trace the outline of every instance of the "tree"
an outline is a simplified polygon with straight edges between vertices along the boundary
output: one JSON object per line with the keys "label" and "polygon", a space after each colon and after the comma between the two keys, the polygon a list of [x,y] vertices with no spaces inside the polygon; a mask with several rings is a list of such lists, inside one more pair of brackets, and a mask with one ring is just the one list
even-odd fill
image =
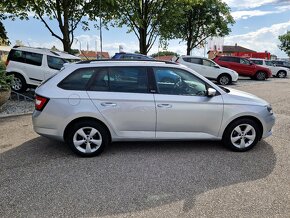
{"label": "tree", "polygon": [[180,39],[186,42],[187,48],[187,55],[189,55],[192,49],[202,45],[208,37],[218,36],[222,37],[229,34],[230,30],[229,25],[234,23],[234,20],[230,13],[230,9],[227,4],[220,0],[181,0],[176,2],[176,8],[175,13],[171,14],[174,18],[172,24],[174,31],[168,32],[166,28],[165,31],[162,28],[162,34],[165,39]]}
{"label": "tree", "polygon": [[160,52],[152,54],[151,56],[155,58],[155,57],[162,56],[180,56],[176,53],[171,51],[160,51]]}
{"label": "tree", "polygon": [[279,46],[279,47],[282,51],[286,52],[289,57],[290,57],[290,31],[286,31],[288,32],[283,35],[281,35],[278,37],[281,43]]}
{"label": "tree", "polygon": [[[82,24],[84,29],[88,29],[88,23],[82,20],[86,14],[90,7],[92,7],[92,0],[85,0],[87,1],[79,0],[45,0],[47,1],[39,0],[27,0],[27,7],[30,11],[35,13],[34,17],[42,21],[51,34],[62,42],[64,51],[71,52],[71,46],[73,42],[74,38],[74,32],[80,23]],[[51,25],[46,18],[46,16],[51,20],[56,20],[58,24],[59,29],[61,33],[61,35],[57,33],[57,31],[53,29]]]}
{"label": "tree", "polygon": [[173,0],[121,0],[117,1],[114,1],[111,8],[116,9],[113,11],[114,15],[114,26],[118,26],[121,27],[125,25],[129,27],[129,32],[133,32],[137,37],[139,41],[139,49],[141,54],[147,55],[156,40],[158,35],[160,35],[160,26],[168,26],[170,18],[171,18],[170,13],[174,7]]}
{"label": "tree", "polygon": [[7,33],[3,24],[0,19],[0,45],[3,44],[8,44],[10,43],[8,39]]}

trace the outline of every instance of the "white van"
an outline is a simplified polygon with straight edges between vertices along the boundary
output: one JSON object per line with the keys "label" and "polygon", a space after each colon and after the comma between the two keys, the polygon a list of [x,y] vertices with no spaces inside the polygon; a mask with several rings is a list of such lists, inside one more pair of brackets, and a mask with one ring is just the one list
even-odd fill
{"label": "white van", "polygon": [[14,79],[12,83],[12,89],[18,92],[22,92],[26,91],[28,87],[35,87],[41,84],[42,81],[50,77],[61,69],[64,63],[75,61],[79,61],[80,58],[69,54],[57,51],[52,51],[48,49],[24,47],[15,46],[9,53],[6,63],[7,67],[6,72],[14,75]]}

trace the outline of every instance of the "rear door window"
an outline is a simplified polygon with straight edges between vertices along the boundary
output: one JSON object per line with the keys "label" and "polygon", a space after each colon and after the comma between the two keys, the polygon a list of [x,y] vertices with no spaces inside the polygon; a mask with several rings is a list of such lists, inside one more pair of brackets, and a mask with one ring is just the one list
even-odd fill
{"label": "rear door window", "polygon": [[25,52],[25,55],[26,63],[29,64],[37,66],[41,66],[42,64],[43,55],[41,54],[34,53],[30,52]]}
{"label": "rear door window", "polygon": [[114,68],[109,68],[98,71],[91,84],[89,90],[92,91],[104,91],[117,92],[140,93],[148,93],[148,80],[147,69],[144,67],[112,67]]}

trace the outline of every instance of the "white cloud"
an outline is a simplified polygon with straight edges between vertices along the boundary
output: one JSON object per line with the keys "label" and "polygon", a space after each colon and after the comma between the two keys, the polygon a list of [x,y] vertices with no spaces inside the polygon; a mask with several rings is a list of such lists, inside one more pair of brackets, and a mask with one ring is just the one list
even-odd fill
{"label": "white cloud", "polygon": [[257,16],[261,16],[271,14],[277,14],[285,12],[290,10],[290,5],[286,5],[284,6],[278,6],[274,8],[275,10],[268,11],[256,10],[243,10],[231,12],[232,15],[235,20],[244,19],[246,19]]}
{"label": "white cloud", "polygon": [[225,37],[225,44],[228,45],[233,45],[236,43],[241,46],[260,52],[263,52],[267,50],[270,53],[278,55],[278,57],[286,57],[287,55],[278,48],[279,40],[278,41],[278,36],[287,32],[287,31],[290,27],[290,20],[287,22],[283,23],[275,24],[271,26],[262,28],[255,31],[244,34]]}
{"label": "white cloud", "polygon": [[226,3],[232,8],[246,9],[259,7],[267,4],[274,3],[278,2],[278,0],[222,0]]}

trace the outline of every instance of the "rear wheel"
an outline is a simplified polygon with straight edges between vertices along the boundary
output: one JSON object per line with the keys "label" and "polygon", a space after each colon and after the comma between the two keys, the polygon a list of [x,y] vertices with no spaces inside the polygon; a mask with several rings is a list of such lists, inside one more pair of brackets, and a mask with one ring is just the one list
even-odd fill
{"label": "rear wheel", "polygon": [[222,74],[218,77],[217,82],[221,85],[227,85],[231,83],[231,76],[227,74]]}
{"label": "rear wheel", "polygon": [[265,80],[266,78],[266,73],[261,71],[259,71],[255,74],[257,75],[255,76],[257,80]]}
{"label": "rear wheel", "polygon": [[276,76],[279,78],[285,78],[287,75],[286,71],[281,70],[280,72],[279,70]]}
{"label": "rear wheel", "polygon": [[22,92],[26,91],[27,87],[27,86],[26,82],[23,76],[19,74],[14,74],[14,78],[11,85],[12,90],[16,91],[17,92]]}
{"label": "rear wheel", "polygon": [[230,149],[234,151],[245,151],[249,150],[255,146],[260,138],[261,133],[261,129],[260,129],[258,124],[253,120],[247,118],[243,118],[235,121],[228,126],[225,131],[222,139],[224,144]]}
{"label": "rear wheel", "polygon": [[88,121],[81,121],[73,125],[72,129],[70,130],[66,139],[68,144],[72,150],[72,151],[81,156],[86,157],[92,157],[97,155],[101,153],[108,144],[109,142],[109,135],[107,131],[103,126],[98,123],[94,121]]}

